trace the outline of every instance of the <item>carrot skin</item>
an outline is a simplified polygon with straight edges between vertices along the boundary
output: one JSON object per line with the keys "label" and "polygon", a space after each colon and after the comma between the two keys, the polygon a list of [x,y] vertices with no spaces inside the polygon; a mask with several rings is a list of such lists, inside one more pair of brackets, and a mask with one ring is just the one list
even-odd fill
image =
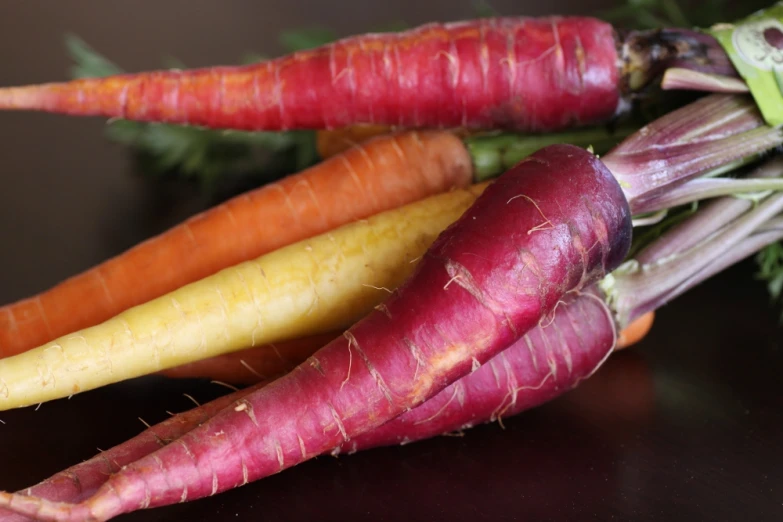
{"label": "carrot skin", "polygon": [[493,182],[460,218],[439,235],[408,279],[379,307],[289,373],[225,409],[177,441],[133,463],[111,478],[90,500],[78,505],[57,504],[22,496],[0,495],[0,505],[22,512],[35,511],[40,518],[62,520],[105,520],[121,513],[204,497],[271,475],[333,449],[415,407],[505,349],[552,313],[565,294],[587,286],[618,266],[630,249],[631,217],[628,204],[617,181],[596,157],[579,147],[556,144],[540,150]]}
{"label": "carrot skin", "polygon": [[427,128],[458,127],[481,129],[508,128],[536,133],[608,121],[622,104],[617,40],[612,25],[591,17],[510,17],[428,24],[396,34],[368,34],[346,38],[321,47],[246,66],[226,66],[184,71],[157,71],[0,90],[0,109],[40,110],[73,115],[93,115],[224,128],[258,130],[329,129],[361,124]]}
{"label": "carrot skin", "polygon": [[[463,377],[417,407],[362,435],[334,449],[331,454],[350,453],[380,446],[408,443],[468,428],[483,423],[498,421],[544,403],[574,388],[594,373],[612,352],[615,336],[614,322],[598,291],[591,288],[579,295],[571,293],[557,310],[553,320],[535,328],[474,372]],[[61,472],[21,493],[57,501],[76,502],[90,495],[108,479],[110,474],[182,436],[232,403],[265,386],[267,382],[259,382],[255,386],[229,394],[171,418],[146,430],[139,435],[86,461]],[[0,510],[0,522],[22,522],[22,516]],[[107,468],[106,461],[115,464]]]}
{"label": "carrot skin", "polygon": [[468,429],[479,424],[498,421],[542,404],[574,388],[597,371],[613,352],[616,336],[615,325],[611,313],[597,290],[592,289],[578,297],[574,294],[567,296],[551,321],[532,329],[520,339],[475,371],[454,382],[416,408],[400,415],[380,426],[340,445],[332,451],[333,455],[344,452],[351,453],[376,447],[414,442],[444,434]]}
{"label": "carrot skin", "polygon": [[141,304],[226,268],[354,221],[458,187],[471,185],[473,170],[470,156],[462,140],[447,132],[424,131],[402,133],[374,139],[299,173],[241,195],[195,216],[168,230],[37,295],[0,307],[0,357],[16,355],[70,333],[101,323],[134,306]]}

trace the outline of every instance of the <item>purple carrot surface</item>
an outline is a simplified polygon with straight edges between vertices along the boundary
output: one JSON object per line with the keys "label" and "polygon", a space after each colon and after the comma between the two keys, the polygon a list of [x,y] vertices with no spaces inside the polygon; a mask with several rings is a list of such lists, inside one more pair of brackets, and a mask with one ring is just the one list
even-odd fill
{"label": "purple carrot surface", "polygon": [[129,465],[109,479],[93,496],[79,504],[58,503],[21,495],[0,494],[0,504],[12,510],[50,520],[106,520],[120,514],[213,495],[281,471],[329,451],[415,407],[494,357],[542,321],[549,322],[556,307],[567,294],[593,283],[620,264],[630,248],[631,224],[630,208],[616,180],[593,154],[571,145],[553,145],[540,150],[498,178],[461,217],[438,237],[407,280],[381,305],[294,370],[245,398],[170,444]]}
{"label": "purple carrot surface", "polygon": [[531,330],[519,340],[472,373],[458,380],[416,408],[399,416],[376,428],[340,445],[331,453],[358,451],[380,446],[409,443],[470,428],[478,424],[497,421],[542,404],[574,388],[597,371],[613,352],[617,337],[614,320],[599,291],[590,289],[580,295],[570,294],[557,309],[554,318]]}
{"label": "purple carrot surface", "polygon": [[642,88],[672,64],[710,73],[729,74],[735,71],[713,37],[683,28],[619,34],[610,24],[591,17],[544,17],[502,17],[444,23],[430,23],[398,33],[366,34],[349,37],[320,47],[245,66],[225,66],[178,71],[165,70],[0,89],[0,109],[38,111],[249,130],[328,129],[360,124],[408,127],[460,127],[472,129],[506,128],[531,132],[542,132],[607,122],[628,106],[627,94]]}
{"label": "purple carrot surface", "polygon": [[[568,295],[558,307],[552,320],[534,328],[509,347],[473,372],[461,378],[419,406],[362,435],[334,449],[331,454],[357,451],[379,446],[407,443],[468,428],[477,424],[497,421],[544,403],[575,387],[595,372],[614,350],[616,335],[613,318],[603,302],[598,289],[593,288]],[[221,397],[199,407],[177,415],[146,430],[137,436],[88,460],[59,473],[20,493],[58,501],[77,502],[95,492],[113,473],[179,438],[213,416],[222,409],[266,385],[267,381]],[[21,522],[28,517],[0,510],[0,522]]]}

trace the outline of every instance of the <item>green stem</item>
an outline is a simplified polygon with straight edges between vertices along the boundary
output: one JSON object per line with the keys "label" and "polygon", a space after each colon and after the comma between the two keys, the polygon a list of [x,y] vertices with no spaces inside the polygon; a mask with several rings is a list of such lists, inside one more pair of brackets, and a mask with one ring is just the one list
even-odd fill
{"label": "green stem", "polygon": [[538,135],[528,134],[507,134],[478,135],[466,138],[465,142],[473,160],[474,170],[474,181],[481,182],[498,176],[541,148],[554,144],[567,143],[586,148],[590,146],[597,155],[607,152],[625,138],[637,130],[637,127],[627,126],[615,129],[605,127],[593,127],[565,132]]}

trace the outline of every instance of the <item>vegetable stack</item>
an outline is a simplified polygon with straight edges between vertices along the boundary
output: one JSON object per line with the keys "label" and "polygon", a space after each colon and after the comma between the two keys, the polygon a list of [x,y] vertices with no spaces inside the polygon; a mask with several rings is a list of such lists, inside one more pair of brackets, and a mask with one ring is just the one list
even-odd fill
{"label": "vegetable stack", "polygon": [[[425,26],[393,35],[364,35],[254,65],[178,72],[163,71],[0,90],[0,107],[239,129],[331,129],[360,124],[406,127],[374,136],[304,171],[239,196],[45,292],[0,309],[0,409],[22,408],[160,371],[173,375],[183,368],[213,377],[226,361],[240,364],[253,375],[228,379],[252,385],[152,427],[135,438],[24,491],[0,494],[0,522],[27,516],[56,521],[107,520],[124,513],[198,499],[256,481],[316,457],[415,441],[501,419],[553,399],[591,376],[618,349],[645,335],[655,310],[721,270],[783,239],[783,163],[778,155],[783,131],[766,123],[749,95],[709,94],[634,131],[599,128],[627,109],[624,97],[647,86],[673,67],[701,74],[733,75],[728,59],[710,36],[684,29],[621,33],[594,18],[494,18]],[[97,304],[72,315],[64,311],[86,295]],[[492,132],[460,136],[443,126]],[[657,224],[661,234],[633,233]],[[245,361],[251,352],[260,357],[252,366]],[[510,128],[528,135],[496,134]],[[109,477],[100,467],[113,462]]]}

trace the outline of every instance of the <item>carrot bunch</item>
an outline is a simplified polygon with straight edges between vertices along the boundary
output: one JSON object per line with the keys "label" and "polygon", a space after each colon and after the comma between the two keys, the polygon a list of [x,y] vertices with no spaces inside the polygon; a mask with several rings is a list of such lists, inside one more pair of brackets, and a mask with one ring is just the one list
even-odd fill
{"label": "carrot bunch", "polygon": [[[594,18],[542,18],[504,18],[425,26],[393,35],[365,35],[251,66],[175,72],[163,71],[0,90],[0,107],[243,129],[318,128],[322,163],[231,199],[40,294],[0,308],[0,410],[31,406],[155,372],[174,377],[205,377],[248,387],[156,426],[109,451],[114,464],[110,476],[101,473],[97,456],[21,493],[0,493],[1,521],[32,515],[42,520],[106,520],[124,513],[213,495],[284,470],[315,457],[419,440],[501,419],[546,402],[590,378],[614,352],[640,341],[650,330],[656,310],[711,275],[783,237],[783,169],[779,160],[760,162],[783,143],[783,131],[766,125],[750,97],[713,93],[637,129],[603,126],[624,108],[625,95],[645,87],[670,65],[730,75],[726,59],[708,36],[680,29],[620,35]],[[670,211],[680,220],[653,240],[634,244],[636,229],[661,222]],[[691,202],[701,205],[691,216],[681,210]]]}

